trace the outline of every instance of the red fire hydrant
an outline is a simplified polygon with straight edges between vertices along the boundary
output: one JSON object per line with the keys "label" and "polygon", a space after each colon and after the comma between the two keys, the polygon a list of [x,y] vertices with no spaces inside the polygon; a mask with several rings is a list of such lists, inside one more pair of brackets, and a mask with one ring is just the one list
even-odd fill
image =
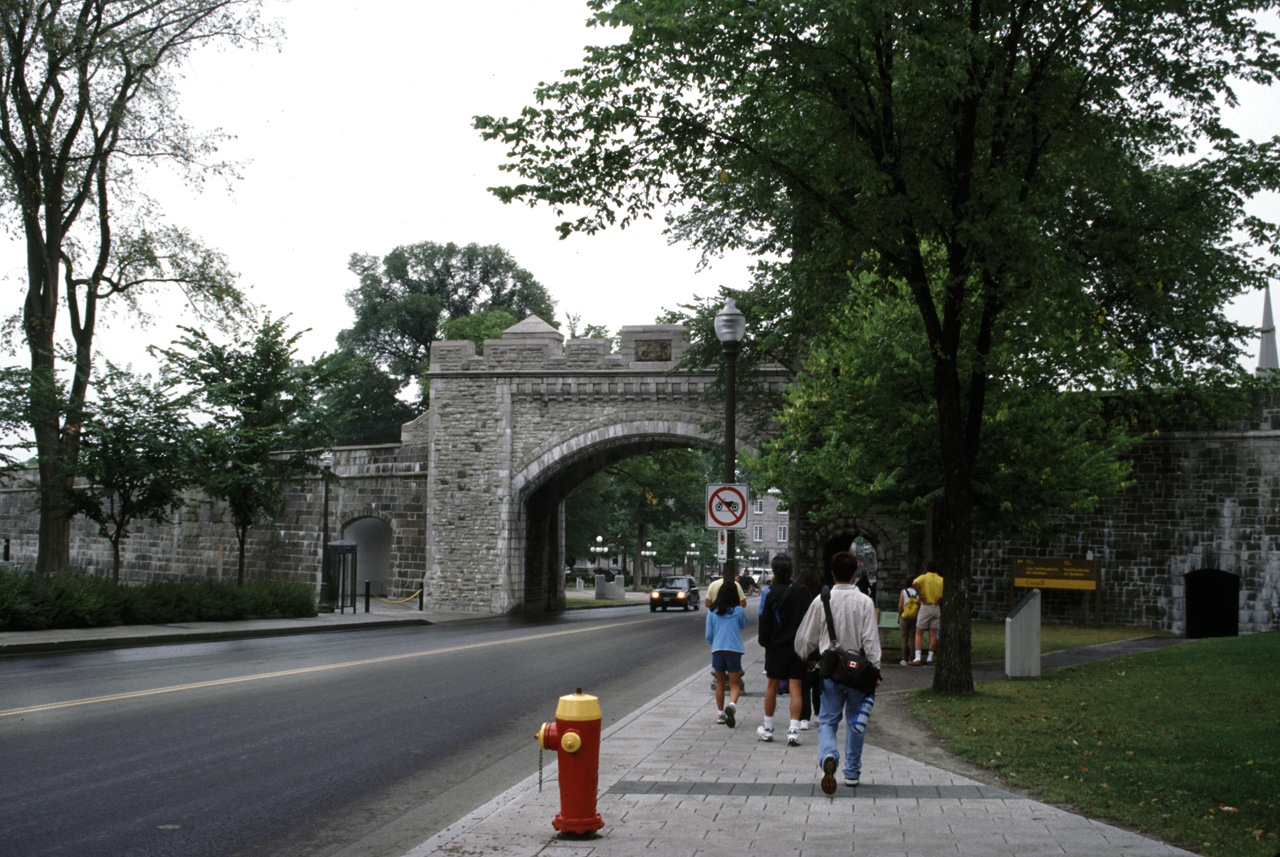
{"label": "red fire hydrant", "polygon": [[602,713],[596,696],[584,694],[579,687],[575,693],[559,698],[555,723],[544,723],[536,735],[541,749],[557,749],[558,759],[558,776],[561,798],[561,810],[553,821],[554,828],[565,833],[586,834],[603,828],[603,821],[596,808]]}

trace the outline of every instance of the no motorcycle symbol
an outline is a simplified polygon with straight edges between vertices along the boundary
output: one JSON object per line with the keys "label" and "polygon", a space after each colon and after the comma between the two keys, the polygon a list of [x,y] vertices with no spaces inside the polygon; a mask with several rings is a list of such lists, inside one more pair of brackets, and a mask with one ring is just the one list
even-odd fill
{"label": "no motorcycle symbol", "polygon": [[746,529],[746,519],[748,489],[746,485],[730,484],[709,484],[707,488],[706,527],[710,529]]}

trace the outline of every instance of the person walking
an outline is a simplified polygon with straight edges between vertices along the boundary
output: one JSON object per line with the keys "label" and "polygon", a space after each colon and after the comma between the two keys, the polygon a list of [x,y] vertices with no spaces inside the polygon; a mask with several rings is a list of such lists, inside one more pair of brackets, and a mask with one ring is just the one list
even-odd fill
{"label": "person walking", "polygon": [[931,634],[926,663],[932,666],[937,645],[940,623],[940,602],[943,592],[943,579],[940,573],[940,565],[934,561],[926,563],[926,572],[912,581],[919,594],[920,606],[916,619],[914,665],[921,665],[923,635],[926,631]]}
{"label": "person walking", "polygon": [[901,592],[898,604],[901,656],[900,665],[907,665],[912,660],[911,649],[915,633],[916,622],[919,606],[919,595],[911,581]]}
{"label": "person walking", "polygon": [[[836,791],[835,772],[839,766],[838,729],[842,716],[846,721],[844,780],[846,786],[855,787],[860,783],[862,752],[866,733],[854,729],[854,719],[864,699],[862,692],[823,678],[819,721],[819,763],[822,773],[821,787],[827,795]],[[869,597],[853,586],[858,564],[849,552],[839,552],[831,559],[831,570],[835,585],[830,591],[829,602],[836,644],[841,648],[861,650],[874,668],[880,669],[881,653],[874,605]],[[814,651],[821,653],[832,646],[824,597],[811,601],[796,635],[794,648],[797,655],[805,659]]]}
{"label": "person walking", "polygon": [[767,679],[763,723],[757,730],[758,740],[771,743],[774,733],[774,717],[780,684],[784,683],[789,696],[789,723],[786,734],[788,747],[800,747],[800,727],[804,704],[803,681],[807,664],[794,651],[795,635],[813,597],[805,587],[792,584],[792,565],[789,555],[781,554],[772,559],[773,581],[765,597],[759,622],[758,641],[765,650],[765,671]]}
{"label": "person walking", "polygon": [[[706,615],[705,636],[712,649],[712,668],[715,674],[715,699],[718,712],[716,721],[734,729],[736,722],[736,704],[740,693],[742,670],[742,656],[745,650],[740,631],[747,623],[746,611],[739,603],[737,588],[724,586],[719,589],[716,600]],[[726,679],[729,686],[729,703],[724,702]]]}
{"label": "person walking", "polygon": [[[818,670],[819,665],[816,654],[805,661],[806,668],[803,681],[803,697],[800,727],[801,731],[809,731],[810,721],[818,718],[821,707],[821,699],[822,685]],[[793,575],[793,584],[805,588],[811,602],[820,595],[823,588],[821,576],[811,568],[803,568]]]}

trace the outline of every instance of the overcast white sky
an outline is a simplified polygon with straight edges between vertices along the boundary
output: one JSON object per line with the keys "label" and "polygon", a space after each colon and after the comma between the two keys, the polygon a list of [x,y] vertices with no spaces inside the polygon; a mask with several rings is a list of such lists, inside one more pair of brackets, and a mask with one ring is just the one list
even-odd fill
{"label": "overcast white sky", "polygon": [[[282,23],[286,36],[281,50],[206,52],[197,56],[188,70],[180,110],[197,129],[221,128],[234,136],[221,150],[226,159],[248,162],[230,194],[215,184],[197,199],[175,188],[160,190],[168,217],[226,254],[254,300],[279,314],[292,313],[294,329],[312,328],[301,344],[307,358],[333,348],[334,335],[353,321],[343,296],[356,282],[345,266],[352,251],[381,256],[397,245],[423,241],[500,244],[539,279],[556,301],[561,322],[567,312],[615,331],[622,325],[651,323],[663,310],[716,291],[719,285],[745,286],[748,260],[738,257],[696,273],[697,255],[683,247],[668,247],[658,224],[559,241],[550,210],[501,205],[485,188],[510,180],[497,169],[505,153],[500,144],[483,142],[470,125],[473,114],[511,115],[530,102],[534,85],[580,63],[584,45],[611,37],[583,26],[589,14],[583,0],[469,0],[465,3],[413,3],[402,0],[268,0],[267,12]],[[119,321],[100,339],[99,352],[120,363],[145,340],[167,344],[172,331],[160,327],[143,336]],[[1280,132],[1274,92],[1250,97],[1246,130],[1257,137]],[[1261,294],[1243,299],[1234,314],[1251,325],[1261,322]],[[12,296],[21,288],[20,254],[2,267]],[[1260,212],[1280,219],[1280,204],[1272,198]]]}
{"label": "overcast white sky", "polygon": [[622,325],[651,323],[663,310],[716,291],[720,284],[744,286],[748,261],[742,258],[696,274],[697,254],[668,246],[657,223],[599,236],[559,240],[550,210],[502,204],[485,189],[512,180],[497,169],[506,152],[500,143],[485,143],[471,125],[474,114],[512,115],[530,102],[535,85],[581,63],[584,45],[617,35],[585,28],[588,12],[584,0],[470,0],[466,3],[407,3],[402,0],[271,0],[267,5],[287,32],[281,51],[207,51],[192,61],[183,88],[182,115],[198,128],[220,127],[236,137],[221,148],[228,160],[250,161],[230,195],[215,185],[193,201],[178,193],[165,203],[169,216],[226,254],[256,301],[279,313],[292,312],[295,328],[312,328],[301,344],[309,356],[333,348],[335,334],[354,321],[343,295],[357,283],[346,267],[352,251],[382,256],[398,245],[427,241],[501,245],[551,292],[562,324],[568,312],[615,332]]}

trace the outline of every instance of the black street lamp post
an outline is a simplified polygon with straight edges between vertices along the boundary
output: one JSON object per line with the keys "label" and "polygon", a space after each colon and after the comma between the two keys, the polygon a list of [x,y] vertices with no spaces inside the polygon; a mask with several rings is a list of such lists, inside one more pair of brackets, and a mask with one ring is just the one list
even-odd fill
{"label": "black street lamp post", "polygon": [[[736,307],[734,298],[728,297],[723,308],[715,317],[715,332],[722,345],[725,361],[725,452],[723,482],[729,484],[736,482],[736,366],[737,358],[746,330],[745,317]],[[736,567],[736,548],[735,529],[729,528],[726,534],[726,557],[723,573],[724,585],[731,585],[735,579]]]}
{"label": "black street lamp post", "polygon": [[644,549],[640,551],[641,556],[645,558],[646,562],[645,577],[652,577],[652,562],[658,551],[652,550],[652,541],[646,541]]}
{"label": "black street lamp post", "polygon": [[321,580],[320,591],[321,609],[326,612],[333,612],[333,582],[330,578],[327,546],[329,542],[329,508],[330,476],[334,462],[334,455],[330,452],[326,452],[320,458],[320,464],[323,471],[323,503],[321,553]]}

